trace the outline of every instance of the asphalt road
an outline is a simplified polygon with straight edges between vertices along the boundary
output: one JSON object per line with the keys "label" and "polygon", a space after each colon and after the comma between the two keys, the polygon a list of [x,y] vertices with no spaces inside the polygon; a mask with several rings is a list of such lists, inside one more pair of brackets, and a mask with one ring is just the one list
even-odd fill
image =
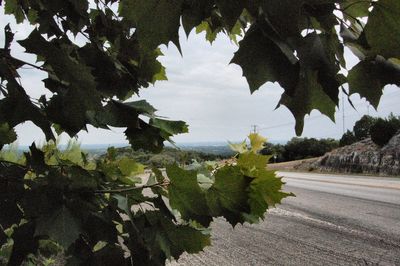
{"label": "asphalt road", "polygon": [[285,190],[296,194],[295,198],[284,199],[283,204],[270,211],[265,221],[257,225],[249,225],[237,226],[234,230],[229,224],[222,220],[213,221],[213,246],[206,248],[205,252],[194,255],[185,255],[170,265],[328,265],[400,265],[400,178],[389,178],[345,176],[292,173],[280,173],[286,182]]}

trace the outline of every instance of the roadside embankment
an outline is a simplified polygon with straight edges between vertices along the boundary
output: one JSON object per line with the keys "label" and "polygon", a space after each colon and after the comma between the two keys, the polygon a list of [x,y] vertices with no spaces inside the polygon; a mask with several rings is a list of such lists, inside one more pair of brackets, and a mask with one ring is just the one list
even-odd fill
{"label": "roadside embankment", "polygon": [[347,146],[336,149],[326,154],[322,157],[275,164],[268,165],[268,168],[272,170],[295,171],[312,171],[323,172],[346,173],[351,173],[387,176],[400,176],[400,134],[396,134],[385,146],[381,147],[373,143],[371,139],[366,139]]}

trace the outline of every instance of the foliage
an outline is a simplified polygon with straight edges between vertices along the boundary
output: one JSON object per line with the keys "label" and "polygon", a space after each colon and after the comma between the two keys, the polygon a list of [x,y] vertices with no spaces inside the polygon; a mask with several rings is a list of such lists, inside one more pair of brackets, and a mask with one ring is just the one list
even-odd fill
{"label": "foliage", "polygon": [[278,144],[274,144],[267,142],[265,143],[264,144],[263,148],[260,152],[261,154],[266,155],[270,155],[272,156],[270,160],[270,162],[282,162],[286,161],[285,157],[284,156],[285,149],[285,145]]}
{"label": "foliage", "polygon": [[[96,0],[92,1],[62,0],[0,0],[6,14],[13,15],[18,23],[30,23],[33,29],[25,40],[14,41],[14,33],[9,25],[4,28],[4,47],[0,49],[0,148],[18,139],[15,127],[29,120],[42,130],[49,142],[62,132],[74,136],[89,125],[106,129],[113,127],[126,128],[124,133],[133,148],[159,152],[172,136],[189,130],[184,122],[167,120],[156,115],[156,109],[144,100],[129,98],[158,80],[166,80],[166,70],[157,59],[162,56],[159,47],[171,42],[180,49],[178,35],[180,24],[188,35],[195,27],[197,32],[206,31],[206,38],[211,42],[221,33],[226,33],[235,43],[240,36],[238,51],[233,56],[232,63],[240,65],[253,93],[266,82],[277,82],[285,90],[279,103],[289,108],[296,120],[296,133],[302,133],[305,115],[316,109],[333,119],[339,91],[345,83],[349,83],[349,93],[358,93],[376,107],[382,94],[383,87],[388,84],[400,85],[400,2],[396,0],[363,1],[345,0],[236,0],[232,1],[212,0]],[[183,251],[196,252],[209,243],[209,238],[199,225],[208,226],[213,216],[223,216],[231,223],[254,221],[263,216],[266,208],[280,201],[286,194],[279,192],[282,182],[264,168],[268,158],[256,154],[260,139],[252,135],[253,150],[248,150],[242,145],[237,164],[219,169],[197,181],[197,173],[172,166],[167,169],[170,182],[159,174],[151,186],[156,196],[150,197],[142,194],[143,187],[136,187],[137,180],[130,175],[141,170],[141,166],[128,158],[115,158],[112,149],[104,160],[92,165],[83,154],[66,157],[51,144],[41,150],[32,145],[23,163],[0,162],[1,213],[11,214],[1,218],[0,240],[10,252],[9,264],[16,265],[43,248],[43,240],[54,242],[69,258],[69,264],[125,265],[124,249],[130,250],[130,264],[159,264],[169,257],[178,257]],[[27,67],[47,75],[43,82],[48,94],[34,100],[27,92],[31,83],[20,83],[20,72]],[[348,47],[360,58],[360,62],[345,75],[344,45]],[[33,64],[15,56],[14,50],[18,44],[38,60]],[[171,203],[181,214],[181,218],[173,216],[163,200],[167,194]],[[139,211],[132,212],[131,205],[140,206]],[[152,206],[148,212],[143,206]]]}
{"label": "foliage", "polygon": [[[193,150],[185,150],[169,147],[165,147],[162,152],[156,154],[143,150],[137,151],[133,150],[129,147],[122,148],[115,148],[117,157],[122,156],[134,159],[135,161],[149,166],[153,166],[159,168],[163,168],[171,164],[176,163],[180,165],[188,165],[195,161],[201,163],[207,161],[215,161],[232,157],[233,156],[220,155],[216,155],[208,153],[200,152]],[[235,155],[234,154],[231,150],[231,154]],[[100,158],[104,156],[103,154]]]}
{"label": "foliage", "polygon": [[400,116],[396,116],[392,113],[391,112],[387,118],[388,122],[392,124],[393,126],[394,127],[400,129]]}
{"label": "foliage", "polygon": [[275,145],[268,143],[264,143],[264,148],[260,151],[262,154],[276,156],[276,158],[271,158],[270,162],[282,162],[316,157],[321,156],[330,151],[338,147],[339,147],[339,141],[332,139],[320,139],[320,140],[313,138],[293,138],[283,146],[279,144]]}
{"label": "foliage", "polygon": [[[258,155],[259,142],[262,138],[255,139],[256,135],[251,135],[253,145],[237,155],[237,162],[225,165],[211,164],[194,164],[185,169],[174,164],[167,167],[166,175],[155,168],[148,179],[138,174],[144,173],[144,166],[125,156],[117,156],[116,149],[110,148],[106,156],[94,162],[87,160],[87,155],[81,152],[75,144],[71,145],[64,151],[60,151],[54,142],[50,142],[39,149],[33,144],[24,156],[23,163],[0,161],[1,213],[8,213],[0,216],[1,233],[0,244],[0,258],[10,265],[19,265],[24,262],[50,261],[57,257],[66,260],[67,265],[136,265],[163,264],[166,259],[177,258],[185,251],[191,253],[200,251],[210,243],[210,223],[214,217],[223,217],[233,226],[245,222],[254,223],[263,218],[267,208],[272,207],[290,194],[281,191],[282,181],[271,171],[266,170],[268,156]],[[129,251],[128,258],[123,254]],[[49,245],[54,247],[49,252]]]}
{"label": "foliage", "polygon": [[350,145],[355,142],[371,137],[372,141],[381,146],[385,145],[396,133],[400,128],[400,117],[396,116],[392,113],[385,119],[381,118],[377,118],[365,115],[358,121],[354,124],[353,131],[347,131],[342,137],[340,141],[340,146]]}
{"label": "foliage", "polygon": [[284,156],[288,161],[297,160],[305,158],[309,158],[321,156],[330,151],[338,147],[338,141],[333,139],[323,139],[319,140],[312,138],[294,138],[285,145],[285,149]]}
{"label": "foliage", "polygon": [[341,147],[353,144],[353,143],[357,142],[357,140],[353,132],[349,130],[347,130],[346,133],[343,134],[339,142],[340,147]]}
{"label": "foliage", "polygon": [[368,115],[364,115],[361,119],[356,122],[353,128],[354,134],[358,142],[359,141],[365,139],[369,137],[370,137],[370,131],[371,127],[375,124],[377,120],[373,117]]}
{"label": "foliage", "polygon": [[386,145],[389,141],[400,129],[400,120],[398,117],[397,119],[393,116],[392,116],[388,119],[386,119],[378,118],[370,130],[371,138],[373,142],[380,146],[382,146]]}

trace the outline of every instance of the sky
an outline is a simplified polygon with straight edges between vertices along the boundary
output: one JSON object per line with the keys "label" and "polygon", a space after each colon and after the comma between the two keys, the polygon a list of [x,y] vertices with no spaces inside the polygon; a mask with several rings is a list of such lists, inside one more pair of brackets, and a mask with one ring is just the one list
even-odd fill
{"label": "sky", "polygon": [[[239,66],[229,63],[238,47],[228,39],[225,35],[221,34],[213,44],[206,42],[204,34],[196,34],[192,32],[188,39],[182,30],[180,37],[183,57],[172,43],[169,47],[162,46],[164,56],[160,59],[166,68],[168,81],[157,82],[154,86],[141,90],[139,99],[137,96],[129,100],[145,99],[158,110],[157,114],[175,120],[182,120],[187,122],[189,126],[189,133],[176,136],[172,139],[178,143],[240,141],[246,138],[255,125],[258,132],[273,142],[280,141],[286,141],[295,136],[294,125],[294,118],[287,108],[283,106],[275,110],[277,104],[283,91],[277,83],[268,83],[252,94]],[[352,108],[346,98],[340,103],[336,113],[336,124],[315,110],[306,118],[302,137],[328,138],[340,138],[343,133],[343,123],[345,130],[352,129],[354,123],[365,114],[384,117],[392,112],[400,116],[400,90],[397,86],[385,86],[384,94],[377,111],[357,94],[350,97],[356,109]],[[89,126],[87,132],[80,132],[77,140],[83,144],[107,144],[128,143],[123,134],[124,128],[114,128],[110,130],[96,129]],[[22,82],[31,97],[39,98],[41,94],[51,95],[44,87],[41,81],[47,76],[37,71],[21,70]],[[40,143],[44,141],[44,134],[29,121],[16,127],[19,145],[28,145],[35,141]],[[29,33],[32,27],[25,25],[17,25],[12,17],[4,15],[0,6],[0,24],[1,30],[9,22],[13,31],[17,30],[16,39],[24,39]],[[33,63],[36,57],[22,53],[24,49],[17,44],[13,44],[13,55]],[[349,69],[357,63],[356,57],[347,49],[345,55]],[[0,46],[4,45],[4,31],[0,30]],[[63,133],[60,137],[62,143],[68,142],[69,137]]]}

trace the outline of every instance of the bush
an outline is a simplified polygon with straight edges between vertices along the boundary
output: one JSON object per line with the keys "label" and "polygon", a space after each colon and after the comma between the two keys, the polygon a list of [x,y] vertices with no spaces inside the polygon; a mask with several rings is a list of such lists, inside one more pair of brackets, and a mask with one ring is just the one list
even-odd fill
{"label": "bush", "polygon": [[370,128],[374,125],[377,120],[377,119],[368,115],[364,115],[360,120],[356,122],[353,128],[353,130],[356,140],[359,141],[367,138],[370,137]]}
{"label": "bush", "polygon": [[338,147],[339,147],[339,141],[332,139],[324,139],[318,140],[314,138],[292,138],[284,147],[283,158],[284,156],[285,161],[289,161],[302,159],[316,157],[321,156],[330,151]]}
{"label": "bush", "polygon": [[339,146],[341,147],[353,144],[353,143],[357,142],[357,138],[355,137],[354,133],[348,130],[346,131],[348,132],[344,133],[339,142]]}
{"label": "bush", "polygon": [[392,114],[394,113],[392,113],[388,116],[387,120],[397,129],[400,129],[400,116],[396,116]]}
{"label": "bush", "polygon": [[399,129],[400,125],[397,125],[396,121],[387,120],[380,118],[379,118],[371,128],[370,130],[371,138],[373,142],[380,146],[382,146],[386,145],[389,141],[396,133]]}
{"label": "bush", "polygon": [[271,163],[281,162],[285,161],[285,159],[283,155],[285,150],[284,145],[279,144],[265,143],[264,146],[264,148],[259,152],[263,155],[270,155],[274,156],[268,161]]}

